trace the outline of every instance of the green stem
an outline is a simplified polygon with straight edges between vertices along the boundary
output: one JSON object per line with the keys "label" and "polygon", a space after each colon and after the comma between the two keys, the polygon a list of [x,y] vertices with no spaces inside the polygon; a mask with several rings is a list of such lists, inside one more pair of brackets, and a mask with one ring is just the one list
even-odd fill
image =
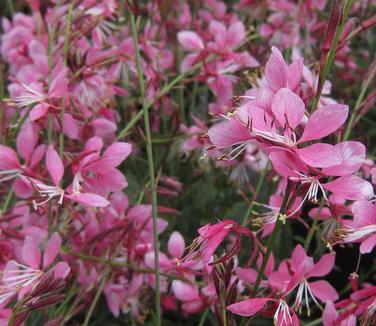
{"label": "green stem", "polygon": [[370,84],[376,73],[376,62],[375,60],[370,72],[368,77],[364,83],[362,85],[361,90],[358,97],[355,105],[353,110],[352,111],[348,124],[347,124],[343,139],[345,142],[349,138],[356,116],[357,113],[362,106],[362,103],[368,88]]}
{"label": "green stem", "polygon": [[347,0],[343,8],[341,20],[336,29],[332,42],[331,46],[325,61],[323,71],[321,77],[321,81],[318,86],[312,105],[311,112],[314,112],[317,108],[320,99],[324,84],[328,76],[330,70],[335,58],[336,53],[336,49],[339,42],[339,38],[341,34],[350,11],[352,4],[353,0]]}
{"label": "green stem", "polygon": [[173,87],[186,77],[187,73],[183,73],[179,75],[174,79],[159,92],[152,101],[148,102],[131,120],[126,126],[119,134],[116,139],[118,140],[121,139],[126,136],[126,135],[134,126],[144,115],[144,110],[148,111],[152,106],[156,100],[160,98],[164,95],[168,93],[172,88]]}
{"label": "green stem", "polygon": [[13,0],[7,0],[7,7],[10,15],[13,16],[15,12],[15,9],[13,4]]}
{"label": "green stem", "polygon": [[261,266],[259,270],[253,291],[254,291],[255,295],[259,287],[262,278],[269,258],[271,253],[278,233],[280,232],[284,219],[282,218],[286,211],[289,197],[290,195],[290,183],[288,182],[283,200],[278,214],[278,218],[275,225],[274,229],[271,235],[268,240],[266,253],[265,254],[263,258]]}
{"label": "green stem", "polygon": [[154,246],[155,279],[155,298],[156,320],[156,324],[157,326],[161,325],[160,293],[160,282],[159,259],[159,250],[158,231],[157,218],[158,220],[157,211],[157,197],[155,179],[155,172],[154,167],[152,143],[149,116],[148,103],[145,94],[145,86],[141,62],[140,48],[138,42],[138,35],[135,17],[133,13],[131,13],[131,22],[134,45],[136,52],[136,62],[138,78],[140,86],[140,95],[143,102],[143,112],[146,138],[147,142],[146,146],[148,162],[150,182],[152,199],[153,230]]}
{"label": "green stem", "polygon": [[209,311],[209,308],[206,308],[200,320],[199,326],[204,326],[205,324],[206,319],[207,319]]}
{"label": "green stem", "polygon": [[89,323],[91,317],[97,304],[97,303],[102,292],[108,277],[110,273],[108,272],[110,271],[106,271],[106,274],[104,275],[103,276],[100,284],[98,288],[94,298],[88,312],[82,325],[83,326],[87,326]]}
{"label": "green stem", "polygon": [[316,214],[313,222],[306,239],[304,246],[305,250],[307,251],[312,240],[314,234],[316,230],[318,224],[319,218],[321,214],[322,209],[324,208],[325,200],[324,198],[321,198],[320,205],[318,210]]}
{"label": "green stem", "polygon": [[249,216],[250,215],[252,211],[256,201],[262,185],[264,181],[267,174],[268,168],[268,164],[263,170],[261,174],[257,183],[253,199],[247,210],[247,211],[244,217],[243,216],[242,226],[245,226],[247,223]]}
{"label": "green stem", "polygon": [[[64,36],[63,55],[63,59],[65,66],[67,63],[67,59],[69,47],[68,48],[69,42],[69,36],[71,29],[71,24],[73,8],[73,2],[71,2],[69,7],[67,16],[66,21],[66,27]],[[65,111],[66,99],[67,98],[63,97],[61,103],[60,119],[61,131],[59,135],[59,153],[61,158],[63,157],[64,149],[64,119]]]}
{"label": "green stem", "polygon": [[8,193],[4,203],[1,209],[2,211],[3,212],[7,211],[8,208],[14,193],[13,186]]}

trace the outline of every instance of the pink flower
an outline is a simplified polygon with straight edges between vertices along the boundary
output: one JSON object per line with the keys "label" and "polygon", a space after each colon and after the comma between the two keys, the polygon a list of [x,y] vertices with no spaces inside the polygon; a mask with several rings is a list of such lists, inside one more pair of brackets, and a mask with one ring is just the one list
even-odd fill
{"label": "pink flower", "polygon": [[369,253],[373,250],[376,244],[376,208],[375,204],[370,202],[364,201],[357,201],[352,206],[352,212],[354,216],[353,220],[349,221],[343,220],[344,228],[339,229],[335,231],[334,238],[334,244],[341,243],[360,243],[360,251],[362,254]]}
{"label": "pink flower", "polygon": [[20,263],[14,260],[9,261],[6,265],[1,282],[5,285],[0,295],[1,301],[5,303],[10,298],[7,294],[12,293],[13,295],[17,293],[22,297],[34,287],[38,285],[38,283],[47,271],[53,271],[55,278],[65,279],[70,271],[69,265],[65,262],[59,262],[51,268],[50,267],[59,253],[62,239],[57,233],[53,233],[46,245],[42,259],[40,248],[39,250],[40,239],[32,236],[26,236],[22,249],[22,257],[23,263]]}
{"label": "pink flower", "polygon": [[247,228],[241,226],[235,222],[231,220],[224,220],[214,225],[208,224],[202,227],[198,231],[199,237],[195,238],[191,244],[189,253],[183,258],[186,260],[192,260],[201,261],[205,263],[209,262],[215,251],[228,234],[232,232],[236,234],[236,239],[235,243],[233,247],[226,255],[219,259],[219,262],[223,260],[228,259],[233,256],[239,251],[240,247],[239,239],[241,234],[251,237],[250,232]]}
{"label": "pink flower", "polygon": [[58,154],[52,145],[50,145],[47,150],[46,155],[46,163],[47,169],[53,181],[53,185],[47,185],[36,179],[28,178],[28,179],[40,194],[41,196],[47,198],[41,202],[33,201],[34,208],[45,204],[54,198],[58,198],[58,204],[62,204],[64,198],[86,205],[96,207],[105,207],[110,203],[103,197],[93,193],[85,192],[81,192],[79,185],[73,183],[72,191],[68,189],[67,192],[60,186],[64,172],[64,166]]}

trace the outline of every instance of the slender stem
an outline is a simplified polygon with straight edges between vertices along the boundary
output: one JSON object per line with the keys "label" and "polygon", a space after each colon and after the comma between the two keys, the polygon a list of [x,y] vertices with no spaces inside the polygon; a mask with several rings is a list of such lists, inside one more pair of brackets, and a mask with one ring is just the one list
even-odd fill
{"label": "slender stem", "polygon": [[13,16],[15,12],[15,9],[13,4],[13,0],[7,0],[7,4],[8,10],[10,15]]}
{"label": "slender stem", "polygon": [[[66,27],[64,36],[63,55],[63,59],[65,66],[67,63],[67,58],[69,47],[68,48],[69,42],[69,36],[71,29],[71,24],[73,8],[74,2],[73,4],[73,0],[70,4],[67,15],[66,22]],[[63,97],[61,102],[60,119],[61,131],[59,135],[59,151],[60,157],[63,157],[64,149],[64,117],[65,113],[66,97]]]}
{"label": "slender stem", "polygon": [[107,270],[105,274],[105,276],[104,274],[97,290],[94,298],[88,312],[82,325],[83,326],[87,326],[89,323],[91,317],[97,304],[97,303],[102,292],[106,282],[109,275],[110,274],[108,270]]}
{"label": "slender stem", "polygon": [[187,76],[187,73],[183,73],[179,75],[174,79],[159,92],[152,101],[148,102],[131,120],[119,134],[116,139],[118,140],[126,136],[126,135],[143,116],[145,110],[149,110],[152,106],[155,101],[161,97],[166,94],[177,84]]}
{"label": "slender stem", "polygon": [[14,193],[14,191],[13,186],[8,193],[4,203],[1,209],[2,213],[3,212],[7,211],[8,208]]}
{"label": "slender stem", "polygon": [[328,76],[331,67],[334,61],[336,53],[336,49],[339,42],[339,39],[350,11],[353,1],[354,0],[347,0],[343,8],[341,20],[336,29],[328,54],[325,61],[323,70],[319,84],[317,89],[315,95],[312,106],[311,111],[312,112],[316,110],[320,99],[324,84]]}
{"label": "slender stem", "polygon": [[372,80],[375,76],[376,72],[376,63],[374,60],[374,64],[370,67],[372,67],[367,79],[366,80],[362,85],[361,90],[358,97],[355,105],[353,110],[352,111],[348,124],[347,124],[343,139],[345,142],[349,138],[356,116],[357,113],[362,106],[362,103],[365,96],[367,90]]}
{"label": "slender stem", "polygon": [[244,226],[247,224],[248,218],[252,211],[256,201],[262,185],[264,181],[267,174],[268,168],[268,164],[263,170],[261,174],[257,183],[253,199],[247,210],[247,211],[244,217],[243,216],[242,226]]}
{"label": "slender stem", "polygon": [[304,246],[305,250],[307,250],[308,249],[311,242],[314,234],[316,230],[319,219],[320,216],[323,208],[324,208],[325,200],[324,198],[321,198],[320,205],[316,214],[314,218],[314,220],[307,236]]}
{"label": "slender stem", "polygon": [[158,231],[157,218],[158,220],[157,211],[157,197],[155,179],[155,172],[154,167],[152,143],[149,116],[148,103],[145,94],[145,86],[141,62],[141,58],[138,40],[138,35],[135,17],[133,13],[131,13],[131,22],[134,45],[136,52],[136,62],[138,78],[140,86],[140,95],[143,102],[143,112],[146,138],[147,142],[146,146],[148,162],[150,182],[152,199],[153,230],[154,246],[155,279],[155,294],[156,324],[157,326],[161,325],[160,293],[160,282],[159,259],[159,250]]}
{"label": "slender stem", "polygon": [[0,61],[0,143],[3,143],[3,128],[4,112],[4,108],[2,104],[2,101],[4,97],[4,86],[5,82],[4,73],[4,66]]}
{"label": "slender stem", "polygon": [[283,223],[283,219],[279,217],[284,215],[286,211],[289,197],[290,195],[290,183],[288,182],[283,200],[279,211],[278,218],[275,225],[274,229],[271,235],[268,240],[266,253],[265,254],[263,258],[261,266],[259,270],[253,291],[254,291],[255,295],[258,289],[262,278],[271,253],[278,233],[279,233]]}
{"label": "slender stem", "polygon": [[199,326],[204,326],[205,324],[206,319],[207,319],[209,311],[209,308],[206,308],[200,320]]}

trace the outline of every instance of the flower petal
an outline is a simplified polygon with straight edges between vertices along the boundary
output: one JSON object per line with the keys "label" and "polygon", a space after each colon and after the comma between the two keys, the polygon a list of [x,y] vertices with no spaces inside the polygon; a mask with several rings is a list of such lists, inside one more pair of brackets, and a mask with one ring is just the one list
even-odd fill
{"label": "flower petal", "polygon": [[57,232],[54,232],[49,240],[46,245],[43,257],[43,267],[44,269],[48,267],[54,260],[59,252],[62,241],[61,238]]}
{"label": "flower petal", "polygon": [[322,185],[324,188],[330,191],[334,194],[339,196],[345,199],[352,200],[370,200],[374,195],[373,189],[372,185],[368,182],[359,177],[354,175],[349,175],[351,176],[346,176],[340,177],[330,182]]}
{"label": "flower petal", "polygon": [[366,155],[366,148],[362,143],[354,141],[346,141],[335,145],[336,151],[337,149],[342,158],[342,162],[340,164],[330,167],[326,168],[322,171],[325,175],[336,176],[340,176],[349,175],[357,172],[363,163],[365,159]]}
{"label": "flower petal", "polygon": [[251,316],[256,314],[264,308],[265,304],[269,301],[274,301],[273,299],[269,298],[254,298],[252,299],[248,299],[228,306],[227,309],[228,310],[235,314],[243,316]]}
{"label": "flower petal", "polygon": [[336,290],[326,281],[322,280],[321,280],[314,282],[310,282],[309,285],[315,297],[319,298],[322,302],[330,301],[334,301],[338,299],[338,294]]}
{"label": "flower petal", "polygon": [[168,242],[168,251],[172,257],[180,259],[183,256],[185,248],[185,244],[184,239],[180,233],[176,231],[174,231],[171,235]]}
{"label": "flower petal", "polygon": [[180,31],[177,36],[179,42],[185,49],[193,51],[201,51],[204,47],[203,41],[200,36],[196,33],[191,31]]}
{"label": "flower petal", "polygon": [[273,99],[272,106],[272,111],[280,124],[283,128],[286,123],[294,130],[300,123],[304,115],[304,111],[305,107],[304,103],[300,97],[287,88],[281,88],[276,94]]}
{"label": "flower petal", "polygon": [[53,145],[49,145],[47,150],[46,153],[46,165],[49,172],[51,176],[53,181],[56,186],[60,184],[62,177],[64,173],[64,167],[62,162],[60,158]]}
{"label": "flower petal", "polygon": [[268,86],[274,91],[278,91],[278,90],[287,86],[287,66],[281,53],[276,47],[272,47],[272,52],[266,64],[265,69],[265,77],[268,83]]}
{"label": "flower petal", "polygon": [[331,104],[320,108],[313,112],[308,121],[299,143],[311,140],[319,139],[327,136],[335,131],[340,127],[341,127],[346,120],[348,115],[348,106],[344,105],[336,104]]}
{"label": "flower petal", "polygon": [[340,164],[342,161],[340,153],[336,149],[333,145],[321,143],[317,143],[300,149],[296,149],[297,154],[299,155],[300,159],[308,165],[312,167],[322,168],[334,166]]}

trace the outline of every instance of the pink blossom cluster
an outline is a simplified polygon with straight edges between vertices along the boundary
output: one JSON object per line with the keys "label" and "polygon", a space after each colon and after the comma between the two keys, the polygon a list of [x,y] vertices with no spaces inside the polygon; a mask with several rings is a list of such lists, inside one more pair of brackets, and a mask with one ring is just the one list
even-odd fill
{"label": "pink blossom cluster", "polygon": [[[264,319],[277,325],[322,324],[326,326],[374,325],[376,321],[375,266],[362,265],[376,250],[375,168],[373,158],[373,133],[361,130],[351,139],[353,129],[367,119],[376,100],[372,87],[376,73],[376,62],[366,45],[376,19],[366,10],[375,8],[375,1],[345,1],[309,0],[231,1],[211,0],[203,1],[157,0],[149,1],[115,0],[51,1],[28,0],[26,6],[16,0],[1,20],[0,53],[0,325],[25,325],[29,322],[50,325],[88,324],[96,318],[104,324],[114,322],[161,324],[160,318],[201,325],[212,324],[231,326]],[[345,275],[346,268],[336,252],[355,252],[352,273]],[[340,272],[349,282],[341,289],[331,275]],[[353,37],[361,39],[363,45],[352,44]],[[361,62],[373,59],[367,67]]]}

